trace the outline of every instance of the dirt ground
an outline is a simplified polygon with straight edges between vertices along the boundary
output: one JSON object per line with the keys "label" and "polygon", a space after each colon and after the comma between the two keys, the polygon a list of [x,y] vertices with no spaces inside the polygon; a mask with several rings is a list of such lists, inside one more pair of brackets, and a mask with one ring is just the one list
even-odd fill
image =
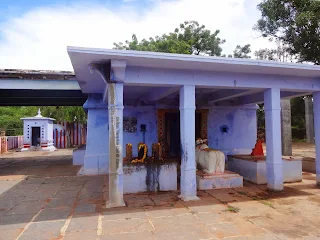
{"label": "dirt ground", "polygon": [[[283,192],[271,192],[266,189],[266,185],[256,185],[245,181],[243,188],[233,189],[198,191],[199,201],[184,202],[178,199],[179,191],[154,193],[134,194],[128,194],[124,196],[126,207],[106,210],[105,206],[108,198],[108,175],[92,176],[77,176],[80,167],[72,166],[72,150],[60,150],[52,153],[35,152],[31,153],[12,152],[1,156],[0,163],[0,240],[23,239],[37,240],[48,239],[81,240],[146,239],[258,239],[320,239],[319,217],[320,207],[320,189],[315,186],[315,174],[304,173],[302,182],[286,184]],[[312,146],[305,149],[302,143],[294,149],[295,154],[311,154]]]}
{"label": "dirt ground", "polygon": [[[292,155],[297,157],[310,158],[315,158],[316,156],[315,150],[315,146],[316,145],[302,142],[293,142],[292,145]],[[267,145],[263,144],[264,151],[266,154],[266,146]]]}

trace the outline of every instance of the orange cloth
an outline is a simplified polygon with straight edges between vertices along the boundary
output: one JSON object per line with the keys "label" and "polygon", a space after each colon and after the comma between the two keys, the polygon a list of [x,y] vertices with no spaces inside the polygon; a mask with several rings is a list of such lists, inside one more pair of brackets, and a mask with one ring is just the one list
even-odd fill
{"label": "orange cloth", "polygon": [[251,154],[251,156],[264,156],[263,148],[262,143],[260,139],[258,139],[256,145],[255,143],[255,148],[253,150]]}

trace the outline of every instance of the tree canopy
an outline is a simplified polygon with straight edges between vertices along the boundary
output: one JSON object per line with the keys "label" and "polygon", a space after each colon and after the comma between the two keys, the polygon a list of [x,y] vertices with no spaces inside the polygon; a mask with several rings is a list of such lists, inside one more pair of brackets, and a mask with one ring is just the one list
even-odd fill
{"label": "tree canopy", "polygon": [[225,43],[225,40],[218,37],[220,31],[215,29],[214,33],[207,29],[206,29],[205,25],[201,25],[196,21],[186,21],[177,28],[168,34],[164,34],[161,36],[151,37],[147,40],[146,38],[139,42],[137,37],[134,33],[131,41],[125,41],[125,44],[121,42],[119,43],[114,43],[114,48],[117,49],[133,50],[144,51],[163,52],[170,53],[187,54],[202,55],[217,56],[221,56],[222,50],[221,45]]}
{"label": "tree canopy", "polygon": [[249,44],[247,44],[243,46],[237,45],[234,51],[233,50],[233,55],[228,55],[228,57],[239,58],[251,58],[251,56],[249,55],[251,52],[251,45]]}
{"label": "tree canopy", "polygon": [[277,44],[277,48],[271,49],[266,48],[255,51],[254,54],[255,58],[259,60],[265,60],[280,61],[284,62],[289,61],[291,61],[292,63],[293,57],[289,52],[289,50],[288,46],[278,40],[276,42]]}
{"label": "tree canopy", "polygon": [[258,5],[258,9],[261,11],[262,17],[253,28],[261,32],[263,37],[268,37],[271,39],[275,39],[284,43],[287,47],[288,52],[292,55],[295,55],[300,62],[311,62],[317,65],[320,65],[320,1],[316,0],[263,0],[263,2]]}

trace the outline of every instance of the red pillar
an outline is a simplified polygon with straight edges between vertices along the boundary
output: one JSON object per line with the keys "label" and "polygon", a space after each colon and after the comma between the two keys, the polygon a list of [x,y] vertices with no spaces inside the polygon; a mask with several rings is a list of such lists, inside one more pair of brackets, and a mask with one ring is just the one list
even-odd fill
{"label": "red pillar", "polygon": [[59,138],[60,142],[60,148],[62,148],[62,130],[60,130],[60,140]]}
{"label": "red pillar", "polygon": [[64,133],[63,137],[64,135],[64,148],[66,148],[66,130],[64,130],[63,135]]}
{"label": "red pillar", "polygon": [[55,133],[55,146],[58,147],[58,131],[56,128]]}

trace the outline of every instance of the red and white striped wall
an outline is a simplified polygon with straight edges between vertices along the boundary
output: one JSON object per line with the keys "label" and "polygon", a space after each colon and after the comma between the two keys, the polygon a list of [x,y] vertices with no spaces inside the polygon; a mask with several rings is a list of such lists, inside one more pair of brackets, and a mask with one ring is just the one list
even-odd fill
{"label": "red and white striped wall", "polygon": [[0,155],[1,153],[5,153],[9,150],[18,148],[22,148],[23,146],[23,136],[2,136],[4,137],[0,137]]}
{"label": "red and white striped wall", "polygon": [[86,125],[76,122],[75,122],[70,123],[65,121],[63,122],[58,122],[56,123],[62,126],[67,130],[54,130],[53,136],[54,140],[54,146],[57,148],[67,148],[73,146],[78,146],[86,143],[86,139],[87,131]]}

